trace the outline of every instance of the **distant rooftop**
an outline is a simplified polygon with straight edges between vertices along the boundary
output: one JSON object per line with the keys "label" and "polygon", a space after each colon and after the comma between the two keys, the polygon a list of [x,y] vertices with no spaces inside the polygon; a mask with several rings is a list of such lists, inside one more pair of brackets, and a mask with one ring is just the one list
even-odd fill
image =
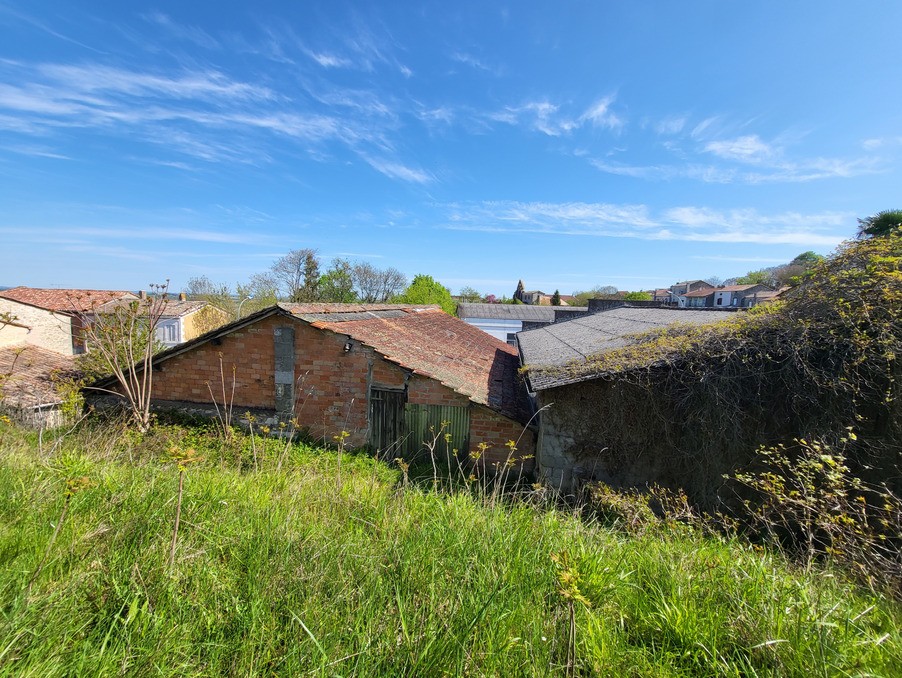
{"label": "distant rooftop", "polygon": [[[209,305],[208,301],[184,301],[176,299],[152,299],[154,312],[160,312],[160,304],[164,305],[160,317],[171,318],[181,317],[193,313]],[[94,309],[96,313],[110,313],[120,308],[129,308],[138,300],[134,298],[118,299],[106,303]],[[139,302],[139,310],[147,311],[149,306],[140,306],[147,303],[147,300]]]}
{"label": "distant rooftop", "polygon": [[106,290],[51,288],[33,288],[21,286],[0,291],[0,297],[51,311],[74,313],[90,311],[100,305],[115,299],[126,298],[136,299],[138,297],[131,292],[119,290]]}
{"label": "distant rooftop", "polygon": [[524,366],[530,368],[529,381],[535,391],[585,380],[593,376],[577,375],[561,370],[541,368],[557,368],[587,361],[589,358],[636,343],[635,335],[659,328],[680,323],[698,325],[720,322],[734,316],[731,312],[718,310],[670,309],[658,308],[622,307],[537,329],[521,332],[517,336]]}
{"label": "distant rooftop", "polygon": [[526,321],[549,322],[554,322],[556,311],[579,314],[588,312],[588,308],[584,307],[562,306],[544,306],[516,304],[460,303],[457,309],[458,317],[462,318],[493,319],[505,319]]}
{"label": "distant rooftop", "polygon": [[440,310],[439,305],[383,304],[312,303],[279,303],[279,307],[295,316],[312,323],[323,321],[346,322],[378,318],[387,319],[403,317],[409,313],[430,310]]}

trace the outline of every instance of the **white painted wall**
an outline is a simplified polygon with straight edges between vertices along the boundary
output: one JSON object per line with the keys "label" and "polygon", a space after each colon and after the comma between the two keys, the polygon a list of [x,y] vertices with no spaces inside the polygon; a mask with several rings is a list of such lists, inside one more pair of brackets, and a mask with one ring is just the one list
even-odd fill
{"label": "white painted wall", "polygon": [[[24,336],[24,342],[49,350],[66,355],[73,355],[72,332],[71,318],[67,315],[59,314],[43,309],[6,299],[0,298],[0,313],[8,313],[17,318],[17,322],[28,327],[28,331]],[[15,333],[22,337],[21,332]]]}
{"label": "white painted wall", "polygon": [[469,318],[463,317],[461,320],[475,326],[502,341],[506,343],[508,334],[518,332],[522,330],[522,321],[510,319],[499,319]]}

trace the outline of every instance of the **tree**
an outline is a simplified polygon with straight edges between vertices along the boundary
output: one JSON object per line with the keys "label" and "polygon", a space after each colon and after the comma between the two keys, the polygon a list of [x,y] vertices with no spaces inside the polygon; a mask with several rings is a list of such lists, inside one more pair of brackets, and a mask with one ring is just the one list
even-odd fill
{"label": "tree", "polygon": [[352,303],[358,300],[354,287],[354,283],[351,264],[345,259],[337,258],[332,261],[330,269],[320,277],[318,285],[320,301],[342,303]]}
{"label": "tree", "polygon": [[803,265],[807,267],[810,267],[818,263],[825,261],[826,257],[822,255],[818,254],[813,251],[806,251],[795,257],[790,263],[795,264]]}
{"label": "tree", "polygon": [[390,268],[382,270],[375,267],[368,263],[358,263],[353,265],[351,272],[357,295],[362,303],[383,303],[402,292],[407,284],[406,278],[398,269]]}
{"label": "tree", "polygon": [[469,286],[465,286],[459,290],[458,298],[460,302],[479,303],[483,301],[483,295],[474,288]]}
{"label": "tree", "polygon": [[125,399],[133,422],[142,433],[149,430],[151,422],[150,410],[153,381],[152,361],[154,353],[161,347],[154,336],[166,309],[168,293],[168,279],[164,285],[150,285],[158,293],[138,300],[118,300],[77,314],[89,352],[82,358],[80,366],[96,374],[113,375],[118,385],[118,391],[108,391]]}
{"label": "tree", "polygon": [[454,315],[456,311],[456,306],[447,287],[443,286],[429,275],[421,274],[415,276],[413,280],[403,293],[395,297],[392,301],[396,303],[415,304],[438,304],[447,314]]}
{"label": "tree", "polygon": [[742,285],[755,284],[763,284],[768,285],[772,279],[771,272],[767,269],[759,269],[761,270],[750,271],[744,276],[736,278],[736,284]]}
{"label": "tree", "polygon": [[206,274],[189,279],[184,291],[189,299],[206,301],[215,306],[227,312],[234,319],[237,315],[237,305],[235,297],[227,283],[214,283]]}
{"label": "tree", "polygon": [[550,302],[552,306],[561,306],[561,297],[558,289],[557,288],[553,294]]}
{"label": "tree", "polygon": [[618,289],[614,286],[597,286],[589,290],[574,292],[573,297],[576,304],[580,306],[587,306],[590,299],[597,298],[607,298],[616,297],[618,293]]}
{"label": "tree", "polygon": [[627,293],[624,297],[624,300],[631,301],[652,301],[652,296],[650,293],[642,291],[635,291]]}
{"label": "tree", "polygon": [[714,287],[718,287],[724,285],[723,279],[717,276],[711,276],[703,280]]}
{"label": "tree", "polygon": [[240,284],[236,285],[236,294],[238,301],[236,312],[236,317],[243,317],[249,314],[278,303],[279,299],[278,282],[271,272],[253,274],[247,284]]}
{"label": "tree", "polygon": [[272,264],[271,271],[273,278],[276,282],[282,297],[291,302],[310,302],[318,300],[319,264],[315,250],[307,248],[291,250]]}
{"label": "tree", "polygon": [[883,237],[902,226],[902,210],[884,210],[874,215],[858,220],[859,224],[858,238],[873,237]]}

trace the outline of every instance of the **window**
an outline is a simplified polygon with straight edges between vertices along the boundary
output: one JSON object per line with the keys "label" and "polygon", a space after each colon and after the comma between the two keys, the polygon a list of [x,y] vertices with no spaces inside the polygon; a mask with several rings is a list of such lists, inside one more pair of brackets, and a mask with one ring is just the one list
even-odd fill
{"label": "window", "polygon": [[165,321],[158,326],[155,333],[157,340],[164,344],[169,345],[178,344],[180,341],[178,320],[172,320],[170,321]]}

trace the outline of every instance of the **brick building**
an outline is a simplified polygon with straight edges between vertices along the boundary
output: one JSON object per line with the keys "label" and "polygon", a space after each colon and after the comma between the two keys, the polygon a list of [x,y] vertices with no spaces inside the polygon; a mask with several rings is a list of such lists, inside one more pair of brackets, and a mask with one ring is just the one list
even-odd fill
{"label": "brick building", "polygon": [[[534,432],[526,427],[530,417],[529,402],[518,374],[517,350],[433,306],[338,304],[278,304],[159,354],[154,360],[153,395],[157,406],[212,414],[214,396],[222,407],[223,374],[227,399],[231,397],[233,373],[235,419],[248,410],[271,421],[295,419],[313,437],[329,442],[341,431],[349,431],[348,445],[370,445],[383,455],[408,458],[417,453],[445,421],[453,441],[449,444],[463,455],[484,443],[488,445],[485,464],[502,463],[508,458],[507,441],[518,441],[516,457],[534,454]],[[109,380],[97,386],[111,387]]]}

